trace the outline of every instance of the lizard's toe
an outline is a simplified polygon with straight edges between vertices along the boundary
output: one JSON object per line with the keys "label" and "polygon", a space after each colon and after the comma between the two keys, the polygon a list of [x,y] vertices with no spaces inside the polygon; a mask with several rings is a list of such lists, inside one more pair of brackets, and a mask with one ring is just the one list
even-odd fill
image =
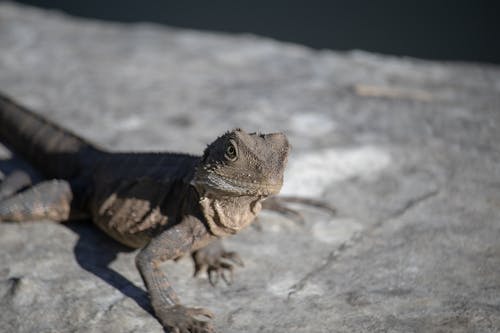
{"label": "lizard's toe", "polygon": [[192,254],[195,265],[195,269],[194,276],[198,276],[201,272],[206,271],[208,276],[209,281],[212,286],[215,286],[218,282],[221,279],[229,285],[233,282],[234,270],[235,266],[245,266],[241,258],[236,252],[230,251],[225,251],[223,247],[219,246],[200,249]]}
{"label": "lizard's toe", "polygon": [[212,312],[206,309],[200,308],[190,308],[180,305],[176,305],[157,312],[157,317],[165,328],[169,329],[170,332],[187,333],[214,333],[215,331],[213,324],[209,320],[197,319],[197,317],[202,317],[213,318],[214,316]]}
{"label": "lizard's toe", "polygon": [[228,285],[232,284],[234,277],[234,272],[233,274],[234,269],[233,265],[226,263],[221,262],[216,266],[214,266],[208,267],[207,272],[210,284],[214,287],[218,282],[221,277],[225,282]]}

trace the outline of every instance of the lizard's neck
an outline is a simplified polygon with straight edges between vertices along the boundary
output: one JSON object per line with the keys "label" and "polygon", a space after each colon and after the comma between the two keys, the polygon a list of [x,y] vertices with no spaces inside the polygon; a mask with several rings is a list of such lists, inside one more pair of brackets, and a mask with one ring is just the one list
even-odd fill
{"label": "lizard's neck", "polygon": [[234,234],[248,225],[253,221],[261,209],[261,198],[253,196],[222,196],[211,194],[205,194],[200,196],[199,203],[204,216],[212,233],[217,236],[222,237]]}

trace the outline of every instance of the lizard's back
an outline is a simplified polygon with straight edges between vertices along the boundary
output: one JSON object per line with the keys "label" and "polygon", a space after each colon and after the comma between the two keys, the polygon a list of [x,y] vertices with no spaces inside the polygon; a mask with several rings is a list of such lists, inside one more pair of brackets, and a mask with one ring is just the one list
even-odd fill
{"label": "lizard's back", "polygon": [[199,157],[183,154],[159,153],[114,153],[103,155],[97,163],[89,178],[92,193],[89,195],[88,206],[94,222],[108,234],[120,242],[132,247],[141,247],[160,230],[179,221],[182,217],[185,205],[190,204],[195,194],[189,183],[190,183]]}
{"label": "lizard's back", "polygon": [[190,192],[189,182],[199,157],[183,154],[161,153],[109,153],[43,117],[17,104],[8,98],[0,95],[0,140],[31,163],[47,177],[68,180],[72,190],[73,201],[79,209],[90,215],[94,223],[115,239],[134,248],[142,246],[157,229],[178,220],[183,204]]}

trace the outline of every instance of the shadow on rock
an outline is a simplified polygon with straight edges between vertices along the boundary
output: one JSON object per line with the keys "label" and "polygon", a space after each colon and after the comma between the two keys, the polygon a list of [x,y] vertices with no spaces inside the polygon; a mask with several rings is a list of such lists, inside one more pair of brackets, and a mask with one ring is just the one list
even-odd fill
{"label": "shadow on rock", "polygon": [[154,315],[153,310],[150,304],[147,293],[142,289],[136,286],[124,276],[109,267],[110,264],[116,259],[118,254],[123,252],[128,253],[133,252],[134,250],[124,246],[110,238],[94,226],[87,220],[64,223],[67,227],[80,236],[74,248],[75,257],[78,263],[82,268],[100,278],[121,292],[126,296],[132,299],[142,308],[150,314]]}
{"label": "shadow on rock", "polygon": [[[63,223],[62,224],[80,236],[74,248],[74,255],[80,267],[100,278],[111,286],[117,289],[124,295],[132,299],[144,310],[154,316],[154,312],[150,304],[147,292],[135,285],[121,274],[108,267],[117,257],[118,253],[129,253],[134,251],[134,250],[120,244],[105,234],[92,224],[90,220],[80,220]],[[20,171],[24,172],[31,177],[34,184],[42,179],[39,173],[23,160],[15,156],[8,158],[0,159],[0,173],[4,175],[8,175],[15,171]]]}

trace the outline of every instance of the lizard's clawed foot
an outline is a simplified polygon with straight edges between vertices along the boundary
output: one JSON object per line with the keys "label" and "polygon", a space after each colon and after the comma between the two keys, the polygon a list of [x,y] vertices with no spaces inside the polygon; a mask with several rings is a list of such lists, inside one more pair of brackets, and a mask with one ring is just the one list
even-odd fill
{"label": "lizard's clawed foot", "polygon": [[288,203],[295,203],[313,207],[318,208],[324,210],[333,215],[336,213],[336,209],[325,202],[318,200],[309,198],[290,196],[278,196],[276,197],[271,197],[263,201],[262,205],[263,209],[271,210],[287,216],[301,223],[304,223],[304,218],[302,214],[298,211],[287,206]]}
{"label": "lizard's clawed foot", "polygon": [[192,255],[195,265],[195,269],[194,276],[197,276],[201,272],[206,270],[210,284],[214,287],[218,282],[221,277],[229,286],[233,281],[233,275],[234,265],[243,266],[243,262],[239,255],[235,252],[230,251],[226,251],[220,242],[215,242],[210,244],[199,250],[193,252]]}
{"label": "lizard's clawed foot", "polygon": [[163,326],[173,333],[214,333],[215,331],[212,323],[208,320],[196,319],[196,317],[205,317],[211,320],[215,315],[210,311],[203,308],[189,308],[178,304],[173,306],[155,311],[156,315]]}

